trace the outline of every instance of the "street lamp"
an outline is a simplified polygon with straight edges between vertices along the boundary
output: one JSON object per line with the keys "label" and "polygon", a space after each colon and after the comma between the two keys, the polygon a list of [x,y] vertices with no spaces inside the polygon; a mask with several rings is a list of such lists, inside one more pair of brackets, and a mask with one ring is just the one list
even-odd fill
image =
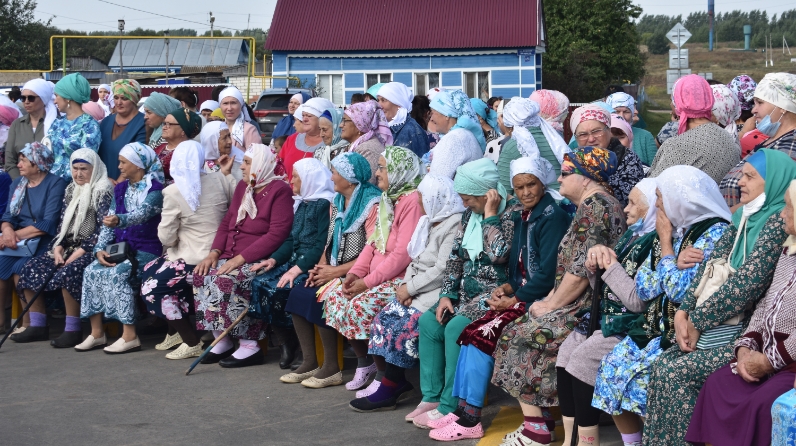
{"label": "street lamp", "polygon": [[169,35],[169,31],[167,30],[165,31],[164,31],[166,50],[166,55],[165,76],[166,84],[168,87],[169,83],[168,77],[169,75],[169,38],[168,40]]}
{"label": "street lamp", "polygon": [[120,32],[120,36],[123,38],[119,40],[120,56],[120,73],[123,77],[124,72],[123,65],[123,61],[122,57],[123,53],[123,39],[125,22],[123,19],[119,19],[118,22],[118,28]]}
{"label": "street lamp", "polygon": [[[211,37],[212,38],[214,38],[214,31],[213,32],[215,18],[212,14],[212,12],[209,12],[210,17]],[[215,40],[216,39],[213,39],[213,45],[211,51],[211,66],[213,65],[214,61]]]}

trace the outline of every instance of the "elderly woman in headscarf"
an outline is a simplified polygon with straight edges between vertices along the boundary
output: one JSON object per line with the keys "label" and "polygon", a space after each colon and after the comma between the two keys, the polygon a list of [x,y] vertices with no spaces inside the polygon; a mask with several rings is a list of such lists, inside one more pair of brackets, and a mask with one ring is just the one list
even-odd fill
{"label": "elderly woman in headscarf", "polygon": [[[0,240],[0,291],[0,316],[5,316],[5,309],[10,301],[12,290],[30,257],[42,255],[57,232],[64,194],[67,183],[60,177],[50,172],[53,162],[53,155],[49,148],[39,143],[34,142],[25,146],[19,154],[17,166],[21,175],[12,182],[8,195],[8,205],[2,217],[2,236]],[[26,321],[27,333],[19,342],[43,341],[48,340],[48,330],[44,305],[44,301],[37,301]],[[18,250],[33,251],[29,254],[18,254]]]}
{"label": "elderly woman in headscarf", "polygon": [[118,158],[120,151],[125,145],[136,142],[145,143],[146,132],[144,114],[138,111],[137,104],[141,96],[141,88],[137,81],[130,79],[120,79],[112,83],[115,111],[100,123],[101,142],[98,152],[107,169],[109,178],[115,183],[123,180],[118,166],[119,162]]}
{"label": "elderly woman in headscarf", "polygon": [[631,147],[634,139],[633,131],[630,124],[621,116],[615,113],[611,115],[611,121],[610,128],[612,137],[617,139],[622,146],[627,147]]}
{"label": "elderly woman in headscarf", "polygon": [[[158,158],[150,147],[141,143],[132,143],[123,147],[118,156],[119,169],[124,180],[114,186],[114,196],[93,252],[96,258],[84,271],[81,306],[81,318],[89,318],[91,325],[91,334],[74,349],[79,352],[88,351],[107,345],[107,341],[102,325],[103,318],[117,320],[123,324],[123,335],[115,342],[103,349],[107,354],[121,354],[140,350],[141,344],[136,332],[135,324],[138,314],[136,300],[145,264],[162,254],[162,245],[157,236],[157,227],[160,222],[163,202],[163,172]],[[108,245],[126,242],[129,248],[127,259],[117,263],[109,262]]]}
{"label": "elderly woman in headscarf", "polygon": [[589,146],[607,149],[615,154],[617,161],[616,171],[610,176],[608,183],[611,191],[623,207],[627,204],[628,196],[631,190],[645,175],[641,160],[635,152],[624,146],[617,139],[611,136],[611,115],[599,104],[588,104],[573,111],[570,121],[570,127],[573,131],[575,141],[579,147]]}
{"label": "elderly woman in headscarf", "polygon": [[511,442],[529,444],[533,441],[545,445],[550,443],[550,434],[543,415],[544,408],[558,405],[556,386],[556,362],[559,348],[579,320],[578,314],[590,305],[591,289],[585,268],[586,252],[595,245],[614,246],[626,229],[621,206],[609,191],[608,179],[616,169],[617,161],[614,152],[596,147],[585,147],[565,155],[559,178],[560,193],[577,205],[577,212],[559,246],[556,265],[555,282],[552,290],[546,297],[531,304],[523,316],[506,325],[493,353],[495,364],[491,382],[518,399],[525,419],[522,429]]}
{"label": "elderly woman in headscarf", "polygon": [[[356,262],[348,272],[343,283],[334,283],[323,290],[319,297],[324,303],[324,311],[327,324],[348,339],[358,359],[358,365],[354,378],[345,386],[349,391],[363,388],[377,369],[383,373],[385,366],[382,356],[372,357],[368,355],[368,342],[372,321],[385,305],[402,281],[403,276],[411,260],[407,251],[407,246],[413,231],[422,213],[422,206],[417,198],[416,189],[420,181],[420,161],[409,149],[393,146],[387,146],[376,173],[378,186],[382,193],[378,203],[376,224]],[[323,379],[316,376],[301,383],[305,386],[316,388],[342,384],[342,374]],[[379,385],[376,381],[357,397],[366,396],[374,392]],[[393,389],[401,393],[411,390],[411,385],[407,384],[400,389]]]}
{"label": "elderly woman in headscarf", "polygon": [[407,148],[420,158],[429,151],[428,136],[421,126],[410,114],[413,108],[412,103],[414,96],[411,90],[404,84],[397,82],[390,82],[383,85],[378,91],[377,98],[379,104],[383,110],[393,137],[392,145]]}
{"label": "elderly woman in headscarf", "polygon": [[[568,229],[570,219],[566,212],[556,204],[557,193],[548,187],[557,179],[551,164],[540,156],[520,158],[512,162],[512,178],[519,201],[509,211],[512,215],[513,237],[508,268],[508,280],[487,294],[477,297],[490,309],[485,315],[466,327],[457,341],[462,347],[456,367],[452,396],[458,399],[458,405],[454,413],[457,419],[443,427],[430,431],[430,438],[444,441],[467,438],[478,438],[482,436],[481,415],[486,392],[494,367],[493,352],[504,327],[524,314],[527,306],[546,297],[555,285],[557,247]],[[543,415],[545,422],[553,422],[552,417]],[[432,408],[427,406],[419,410]]]}
{"label": "elderly woman in headscarf", "polygon": [[[777,150],[787,154],[796,161],[796,93],[796,75],[785,73],[769,73],[761,81],[754,93],[754,99],[755,105],[752,111],[757,121],[757,130],[763,133],[768,139],[756,147]],[[720,187],[727,203],[733,211],[740,206],[740,197],[741,193],[739,183],[743,175],[743,167],[753,152],[732,168],[721,181]]]}
{"label": "elderly woman in headscarf", "polygon": [[[423,207],[423,213],[415,228],[407,248],[408,253],[412,260],[405,273],[402,283],[395,289],[390,301],[373,321],[370,332],[369,353],[374,357],[382,357],[387,364],[378,390],[371,395],[351,401],[350,405],[355,411],[365,412],[394,408],[406,382],[405,370],[418,365],[419,317],[438,301],[443,280],[447,257],[439,254],[451,252],[457,226],[465,209],[461,199],[454,189],[453,181],[445,177],[426,175],[418,186],[417,192]],[[422,412],[436,408],[436,403],[421,403],[418,409],[427,408]],[[407,416],[407,420],[412,422],[413,416]]]}
{"label": "elderly woman in headscarf", "polygon": [[288,114],[285,116],[277,123],[271,136],[271,143],[272,147],[275,139],[283,136],[288,137],[295,133],[294,122],[294,114],[298,108],[300,106],[305,102],[311,98],[309,94],[301,92],[293,95],[288,104]]}
{"label": "elderly woman in headscarf", "polygon": [[648,131],[637,127],[633,127],[634,116],[637,112],[635,104],[635,99],[629,94],[622,92],[617,92],[608,96],[605,101],[610,107],[630,125],[632,130],[631,145],[625,147],[630,148],[637,154],[643,164],[648,166],[652,164],[658,149],[653,135]]}
{"label": "elderly woman in headscarf", "polygon": [[564,129],[563,124],[568,114],[570,101],[563,93],[553,90],[540,89],[535,91],[530,95],[529,99],[536,102],[540,105],[540,109],[539,116],[549,124],[563,137]]}
{"label": "elderly woman in headscarf", "polygon": [[496,110],[488,106],[484,101],[479,98],[470,98],[471,105],[479,120],[479,123],[483,131],[485,139],[487,144],[492,141],[500,137],[501,133],[498,127],[498,116]]}
{"label": "elderly woman in headscarf", "polygon": [[85,148],[98,151],[101,139],[100,130],[98,122],[82,110],[81,105],[90,102],[90,87],[88,81],[79,73],[74,73],[66,76],[57,83],[54,90],[55,97],[54,102],[62,115],[55,119],[46,135],[54,155],[54,162],[51,172],[70,183],[72,179],[70,160],[71,155],[76,149]]}
{"label": "elderly woman in headscarf", "polygon": [[186,108],[179,107],[168,112],[161,122],[162,132],[161,140],[162,144],[158,145],[154,150],[158,157],[162,166],[165,180],[164,186],[171,185],[174,181],[170,172],[171,161],[177,147],[185,141],[192,140],[200,133],[202,125],[201,116],[194,112]]}
{"label": "elderly woman in headscarf", "polygon": [[323,165],[329,169],[331,168],[331,160],[348,149],[350,143],[342,138],[342,130],[341,125],[344,113],[341,109],[334,107],[325,110],[319,119],[320,134],[326,146],[315,151],[314,158],[320,161]]}
{"label": "elderly woman in headscarf", "polygon": [[[235,86],[230,86],[221,91],[219,95],[220,111],[229,130],[233,141],[233,147],[238,148],[241,152],[247,150],[251,144],[262,144],[262,138],[258,128],[251,124],[252,117],[249,114],[247,106],[241,92]],[[236,157],[236,161],[243,162],[243,156]]]}
{"label": "elderly woman in headscarf", "polygon": [[[244,180],[238,183],[228,210],[220,224],[208,255],[193,269],[193,284],[196,289],[195,302],[197,328],[201,330],[211,330],[216,338],[236,320],[249,305],[251,297],[251,284],[257,272],[252,269],[255,263],[272,255],[288,237],[293,223],[293,201],[291,188],[284,181],[284,168],[270,147],[260,144],[252,144],[246,152],[242,166]],[[263,364],[264,355],[257,342],[265,337],[264,322],[246,315],[211,351],[202,362],[206,364],[218,363],[223,367],[232,368]],[[231,337],[239,339],[239,348],[235,351]]]}
{"label": "elderly woman in headscarf", "polygon": [[466,163],[477,160],[484,156],[486,144],[478,119],[467,96],[460,90],[444,90],[435,94],[430,105],[432,110],[430,121],[436,132],[443,135],[428,157],[430,161],[429,173],[447,177],[453,179],[458,167]]}
{"label": "elderly woman in headscarf", "polygon": [[98,88],[98,99],[96,102],[103,111],[105,117],[111,114],[114,108],[113,94],[111,86],[107,84],[101,84]]}
{"label": "elderly woman in headscarf", "polygon": [[458,167],[453,187],[461,197],[466,209],[457,227],[453,247],[447,258],[446,269],[438,303],[421,315],[418,322],[420,330],[419,352],[420,366],[420,384],[424,403],[440,403],[436,408],[413,416],[413,422],[417,427],[431,429],[440,427],[456,417],[453,413],[457,406],[458,399],[452,397],[455,369],[459,354],[458,338],[467,325],[484,316],[488,309],[480,297],[508,281],[508,269],[513,233],[512,212],[508,211],[518,203],[515,198],[509,199],[506,190],[499,181],[497,169],[492,161],[484,157]]}
{"label": "elderly woman in headscarf", "polygon": [[[733,360],[709,376],[699,394],[685,439],[690,443],[701,445],[708,443],[717,445],[732,444],[759,446],[787,444],[785,431],[793,428],[792,408],[791,414],[774,404],[781,394],[793,389],[795,374],[793,365],[796,354],[796,345],[791,335],[796,324],[796,301],[793,286],[796,275],[794,204],[796,197],[796,181],[792,181],[784,196],[785,205],[780,214],[785,223],[785,231],[789,236],[780,255],[771,284],[762,300],[757,304],[748,326],[733,345]],[[772,417],[773,413],[788,421],[778,425],[778,429],[772,431]]]}
{"label": "elderly woman in headscarf", "polygon": [[151,134],[149,138],[149,145],[157,154],[158,148],[166,143],[162,135],[164,127],[163,124],[166,116],[172,111],[181,107],[180,102],[176,99],[168,95],[154,91],[146,100],[143,105],[146,125],[151,130]]}
{"label": "elderly woman in headscarf", "polygon": [[58,111],[53,101],[53,84],[41,79],[33,79],[25,84],[22,88],[22,101],[27,114],[16,120],[10,125],[5,150],[5,171],[14,179],[18,178],[21,174],[17,166],[19,153],[26,145],[35,142],[40,142],[48,133],[50,127],[58,115]]}
{"label": "elderly woman in headscarf", "polygon": [[377,180],[375,176],[378,165],[379,159],[385,150],[385,146],[392,144],[392,134],[389,129],[385,115],[378,103],[374,101],[366,101],[349,106],[344,112],[340,125],[342,139],[348,141],[350,145],[346,151],[360,154],[367,160],[371,170],[371,183],[376,184]]}
{"label": "elderly woman in headscarf", "polygon": [[676,136],[666,140],[658,150],[649,173],[649,177],[656,177],[663,171],[675,165],[689,165],[704,171],[718,184],[740,159],[740,148],[728,132],[711,122],[714,99],[712,91],[706,80],[697,75],[688,75],[678,80],[673,91],[673,103],[679,122]]}
{"label": "elderly woman in headscarf", "polygon": [[[316,295],[322,287],[335,285],[344,278],[357,261],[375,224],[379,202],[382,192],[370,182],[371,170],[366,159],[356,152],[344,152],[332,160],[332,180],[336,194],[331,209],[329,231],[323,255],[318,263],[310,271],[306,282],[295,286],[291,289],[286,309],[291,315],[304,357],[303,363],[294,372],[282,376],[279,380],[285,383],[300,383],[314,376],[318,380],[334,377],[342,383],[338,373],[340,369],[336,359],[338,332],[328,326],[323,313],[324,302],[319,302]],[[315,353],[315,331],[316,327],[323,345],[324,362],[320,368]]]}
{"label": "elderly woman in headscarf", "polygon": [[237,182],[230,174],[231,158],[221,172],[204,172],[204,149],[193,140],[185,140],[176,147],[172,161],[172,175],[175,182],[163,189],[163,205],[160,222],[157,229],[158,238],[166,251],[165,255],[151,261],[144,267],[141,295],[149,313],[166,320],[169,328],[165,340],[154,347],[158,350],[169,350],[178,345],[178,349],[166,355],[167,359],[183,359],[198,356],[203,352],[200,340],[187,315],[193,304],[193,285],[187,278],[202,260],[211,246],[218,227],[227,211]]}
{"label": "elderly woman in headscarf", "polygon": [[[32,258],[25,264],[17,288],[23,290],[26,300],[30,300],[36,291],[43,288],[47,291],[62,291],[66,313],[65,327],[62,335],[50,342],[54,348],[70,348],[84,341],[80,321],[80,305],[84,270],[94,259],[94,248],[103,225],[102,219],[107,215],[113,195],[113,187],[107,177],[106,168],[94,150],[84,148],[74,151],[70,157],[71,165],[72,181],[66,188],[62,206],[60,222],[56,237],[42,254]],[[37,300],[31,310],[44,313],[44,302]],[[54,274],[47,283],[45,279],[54,271]]]}
{"label": "elderly woman in headscarf", "polygon": [[233,146],[232,141],[231,134],[225,123],[220,121],[210,121],[202,127],[200,134],[201,144],[204,150],[205,168],[205,172],[217,172],[221,171],[221,162],[228,157],[232,159],[231,175],[238,181],[242,180],[241,162],[237,159],[243,157],[243,153],[237,148]]}
{"label": "elderly woman in headscarf", "polygon": [[712,116],[711,120],[727,131],[732,136],[734,141],[739,142],[737,126],[736,127],[735,122],[741,114],[741,109],[737,95],[728,87],[719,83],[719,85],[710,85],[714,99],[714,104],[712,110]]}
{"label": "elderly woman in headscarf", "polygon": [[672,346],[653,363],[647,397],[647,415],[644,428],[645,444],[682,445],[699,391],[709,375],[733,359],[734,343],[746,327],[756,304],[765,296],[765,292],[771,285],[783,244],[787,236],[780,212],[784,206],[784,195],[791,181],[796,178],[796,163],[787,155],[776,150],[762,149],[750,158],[743,168],[744,175],[740,181],[742,207],[732,214],[732,224],[717,243],[711,255],[703,255],[705,260],[724,260],[738,272],[730,277],[710,296],[698,293],[700,283],[709,270],[703,264],[685,295],[674,319],[675,339],[668,338]]}
{"label": "elderly woman in headscarf", "polygon": [[[310,270],[319,262],[325,246],[329,229],[330,205],[335,195],[330,171],[313,157],[295,162],[293,175],[290,182],[293,192],[294,201],[293,205],[294,211],[293,223],[290,235],[280,247],[267,259],[255,265],[252,269],[260,273],[252,284],[252,300],[249,306],[253,316],[261,319],[270,326],[274,334],[275,344],[281,348],[280,369],[288,369],[294,360],[297,341],[290,315],[284,311],[290,291],[293,287],[306,282]],[[315,352],[307,352],[309,356]]]}
{"label": "elderly woman in headscarf", "polygon": [[287,174],[287,180],[291,180],[293,169],[293,164],[301,159],[313,157],[316,151],[324,148],[325,144],[320,134],[319,120],[324,111],[330,108],[334,108],[334,104],[330,101],[324,98],[315,97],[308,100],[300,106],[300,110],[302,119],[303,132],[293,134],[286,139],[279,152],[279,157],[283,160]]}

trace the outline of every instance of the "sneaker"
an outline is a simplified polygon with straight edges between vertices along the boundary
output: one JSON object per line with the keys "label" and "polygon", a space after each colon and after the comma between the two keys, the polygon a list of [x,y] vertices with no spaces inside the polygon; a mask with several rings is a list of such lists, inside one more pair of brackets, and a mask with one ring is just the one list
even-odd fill
{"label": "sneaker", "polygon": [[454,441],[466,439],[478,439],[484,436],[483,428],[480,422],[473,427],[465,427],[453,422],[443,427],[429,431],[429,437],[435,440],[442,441]]}
{"label": "sneaker", "polygon": [[414,417],[413,422],[414,425],[422,429],[432,429],[428,425],[429,421],[437,420],[444,417],[443,413],[442,415],[436,408],[429,411]]}
{"label": "sneaker", "polygon": [[192,358],[201,356],[203,350],[201,342],[193,347],[188,346],[186,343],[182,343],[177,349],[165,355],[166,358],[171,360],[184,359]]}
{"label": "sneaker", "polygon": [[359,398],[364,398],[369,396],[376,392],[376,391],[379,387],[381,383],[378,381],[374,380],[368,387],[362,390],[358,391],[357,390],[356,397]]}
{"label": "sneaker", "polygon": [[178,332],[173,335],[169,335],[167,334],[163,342],[156,344],[155,349],[162,351],[168,350],[183,343],[181,336]]}
{"label": "sneaker", "polygon": [[[369,366],[365,367],[357,367],[354,378],[346,384],[346,389],[351,391],[358,390],[364,387],[367,383],[377,372],[377,368],[375,362]],[[357,398],[364,397],[358,394]]]}
{"label": "sneaker", "polygon": [[549,446],[551,443],[545,444],[539,443],[524,435],[521,433],[511,439],[505,439],[499,446]]}
{"label": "sneaker", "polygon": [[439,429],[448,425],[454,422],[460,418],[452,412],[440,418],[435,420],[430,420],[426,425],[431,429]]}
{"label": "sneaker", "polygon": [[405,420],[408,422],[413,422],[414,418],[424,413],[435,409],[439,406],[439,402],[422,402],[415,408],[416,409],[405,416]]}

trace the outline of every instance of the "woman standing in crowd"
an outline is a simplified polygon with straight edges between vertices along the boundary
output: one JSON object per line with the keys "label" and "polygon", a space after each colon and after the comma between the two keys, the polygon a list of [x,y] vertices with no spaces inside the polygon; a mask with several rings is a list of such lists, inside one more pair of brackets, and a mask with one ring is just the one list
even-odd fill
{"label": "woman standing in crowd", "polygon": [[291,184],[294,200],[294,216],[290,237],[267,259],[251,268],[256,271],[262,269],[262,274],[257,276],[252,283],[252,299],[255,304],[250,306],[258,309],[258,316],[271,327],[274,335],[274,343],[281,348],[280,369],[288,369],[295,358],[297,341],[290,315],[284,311],[290,291],[295,286],[305,283],[308,277],[308,273],[320,260],[327,238],[329,226],[330,204],[335,196],[330,171],[314,158],[300,160],[295,163]]}
{"label": "woman standing in crowd", "polygon": [[[248,149],[251,144],[261,144],[262,140],[258,128],[250,123],[251,119],[246,104],[240,91],[235,86],[230,86],[220,92],[219,97],[220,109],[231,135],[233,142],[233,146],[242,152]],[[242,163],[243,159],[242,153],[240,157],[236,156],[235,160]]]}
{"label": "woman standing in crowd", "polygon": [[643,164],[647,166],[651,165],[655,157],[658,148],[652,134],[644,129],[632,126],[634,122],[634,117],[637,111],[635,105],[635,99],[627,93],[621,92],[617,92],[608,96],[605,101],[610,107],[614,109],[615,113],[623,118],[630,126],[633,134],[630,138],[632,144],[624,147],[631,148],[637,155]]}
{"label": "woman standing in crowd", "polygon": [[[779,214],[784,206],[784,194],[791,181],[796,178],[796,163],[782,152],[762,149],[749,158],[743,169],[744,176],[740,180],[742,207],[733,214],[731,227],[718,242],[712,254],[704,259],[724,259],[739,273],[732,276],[706,300],[698,303],[696,293],[699,280],[692,282],[674,319],[677,345],[670,348],[653,363],[648,394],[648,408],[644,431],[645,443],[656,445],[682,445],[699,391],[709,374],[732,360],[735,340],[747,325],[755,304],[765,296],[765,291],[771,284],[782,247],[787,235],[784,230],[784,222]],[[735,325],[726,325],[722,323],[740,315],[743,321]],[[703,266],[695,278],[700,279],[707,269]]]}
{"label": "woman standing in crowd", "polygon": [[50,142],[54,157],[54,162],[51,173],[59,176],[70,183],[72,178],[70,159],[72,153],[81,148],[87,148],[96,152],[99,148],[101,138],[99,124],[89,115],[84,112],[81,105],[90,101],[90,87],[88,82],[80,73],[73,73],[62,78],[56,85],[54,90],[55,96],[54,101],[56,106],[63,115],[55,119],[47,133],[47,137]]}
{"label": "woman standing in crowd", "polygon": [[108,170],[108,176],[114,184],[123,180],[119,168],[119,161],[118,157],[121,149],[128,144],[136,142],[145,143],[146,132],[144,114],[139,112],[137,104],[141,95],[141,88],[137,81],[130,79],[122,79],[113,82],[112,86],[115,112],[109,116],[100,123],[101,140],[98,154]]}
{"label": "woman standing in crowd", "polygon": [[33,79],[23,86],[21,99],[27,114],[12,123],[9,130],[5,151],[5,171],[14,179],[18,178],[21,174],[17,166],[19,153],[28,144],[41,141],[48,133],[50,127],[58,115],[58,111],[52,99],[53,95],[53,85],[42,79]]}
{"label": "woman standing in crowd", "polygon": [[272,136],[272,144],[275,139],[281,137],[288,137],[295,133],[294,122],[294,114],[298,108],[300,106],[305,102],[311,98],[307,93],[301,92],[293,95],[290,100],[288,106],[288,115],[285,116],[279,121],[274,129]]}
{"label": "woman standing in crowd", "polygon": [[[321,287],[338,285],[348,273],[363,250],[377,218],[377,205],[382,193],[377,187],[370,183],[371,171],[367,161],[362,155],[354,152],[345,152],[332,160],[332,180],[336,194],[331,209],[329,232],[322,259],[310,271],[306,283],[297,285],[291,289],[286,309],[291,315],[304,357],[302,365],[293,372],[282,376],[279,380],[285,383],[301,383],[313,377],[309,383],[329,381],[342,384],[340,369],[336,359],[338,333],[327,325],[324,315],[324,302],[319,302],[316,295]],[[324,362],[320,368],[315,353],[315,328],[317,328],[323,346]]]}
{"label": "woman standing in crowd", "polygon": [[[291,189],[284,181],[284,169],[271,149],[263,144],[252,144],[246,152],[242,166],[244,181],[238,183],[228,211],[221,222],[209,253],[193,270],[193,284],[196,289],[195,301],[197,329],[211,330],[216,338],[237,319],[248,305],[251,297],[251,283],[257,273],[251,269],[257,261],[269,257],[289,236],[293,219]],[[263,364],[265,357],[257,342],[265,337],[264,322],[246,315],[223,340],[217,344],[203,360],[204,364],[218,363],[223,367],[232,368]],[[239,348],[235,351],[232,337],[239,339]],[[222,107],[230,98],[225,98],[222,102]]]}
{"label": "woman standing in crowd", "polygon": [[[188,317],[190,309],[194,304],[192,284],[187,279],[209,250],[218,227],[227,211],[234,191],[236,181],[228,174],[232,159],[228,159],[225,173],[204,171],[204,149],[195,141],[185,140],[176,147],[172,161],[173,184],[163,189],[163,205],[160,222],[157,229],[160,242],[166,249],[166,254],[150,262],[144,267],[141,294],[149,313],[167,321],[169,329],[164,341],[154,347],[158,350],[167,350],[179,345],[177,350],[166,355],[167,359],[183,359],[198,356],[203,352],[200,340]],[[167,126],[165,132],[171,131]]]}
{"label": "woman standing in crowd", "polygon": [[114,105],[112,90],[110,85],[106,84],[101,84],[98,88],[98,99],[96,102],[101,108],[104,112],[104,116],[108,117],[107,116],[113,113]]}
{"label": "woman standing in crowd", "polygon": [[[23,290],[27,301],[33,297],[34,293],[43,287],[45,291],[62,291],[66,313],[65,329],[61,336],[51,341],[51,345],[56,348],[70,348],[84,341],[80,321],[80,304],[82,296],[83,272],[94,259],[94,248],[103,225],[103,219],[107,215],[113,196],[113,187],[107,177],[106,168],[95,152],[89,149],[77,149],[70,157],[72,176],[73,181],[66,188],[62,207],[60,223],[57,236],[44,253],[29,260],[21,273],[17,288]],[[45,310],[43,300],[37,300],[32,309],[41,313]],[[57,270],[48,283],[44,281],[54,270]]]}
{"label": "woman standing in crowd", "polygon": [[385,151],[385,146],[392,144],[392,135],[389,129],[385,115],[376,101],[367,101],[351,105],[345,111],[340,125],[341,138],[351,143],[347,151],[358,153],[366,159],[370,167],[372,176],[370,182],[375,185],[377,181],[375,174],[377,170],[379,159]]}
{"label": "woman standing in crowd", "polygon": [[735,94],[741,107],[741,114],[736,121],[736,126],[739,133],[739,138],[743,136],[741,133],[746,122],[753,117],[752,110],[755,104],[753,99],[757,84],[750,76],[743,74],[732,79],[727,85]]}
{"label": "woman standing in crowd", "polygon": [[479,119],[479,123],[482,129],[487,144],[501,136],[497,121],[497,111],[491,108],[482,100],[478,98],[471,98],[470,101],[472,107]]}
{"label": "woman standing in crowd", "polygon": [[324,142],[325,147],[316,151],[313,157],[320,161],[327,169],[331,169],[331,160],[348,149],[350,145],[349,141],[343,139],[341,126],[344,112],[336,107],[326,109],[319,119],[320,135]]}
{"label": "woman standing in crowd", "polygon": [[170,89],[168,95],[180,102],[180,107],[201,115],[197,110],[198,98],[198,93],[186,86],[178,86]]}
{"label": "woman standing in crowd", "polygon": [[143,106],[144,110],[145,122],[148,128],[152,130],[149,139],[149,146],[158,153],[158,149],[167,142],[162,137],[164,119],[168,113],[181,107],[180,102],[168,95],[154,91],[146,100]]}
{"label": "woman standing in crowd", "polygon": [[[17,166],[21,175],[13,181],[9,192],[9,203],[2,217],[2,238],[0,238],[0,250],[19,250],[18,244],[24,241],[30,250],[35,248],[34,256],[42,255],[56,234],[65,190],[67,183],[58,176],[50,173],[53,162],[53,155],[49,148],[39,143],[34,142],[25,146],[20,152]],[[6,305],[10,302],[13,289],[31,256],[0,255],[0,308],[4,317]],[[12,340],[19,342],[45,341],[49,339],[44,300],[37,300],[28,317],[25,330],[12,335]]]}
{"label": "woman standing in crowd", "polygon": [[529,99],[536,102],[540,105],[540,109],[539,116],[549,124],[563,137],[564,130],[563,125],[564,121],[568,115],[569,111],[569,99],[561,92],[554,90],[550,90],[541,89],[535,91],[530,95]]}
{"label": "woman standing in crowd", "polygon": [[200,133],[202,124],[200,115],[197,114],[185,108],[178,108],[169,112],[163,119],[161,124],[162,130],[162,135],[160,139],[164,142],[154,149],[162,165],[165,179],[165,186],[173,184],[174,180],[170,172],[170,168],[173,156],[177,147],[185,141],[192,140]]}
{"label": "woman standing in crowd", "polygon": [[199,108],[199,112],[206,121],[207,122],[211,121],[210,117],[212,113],[220,108],[218,101],[211,100],[207,100],[202,102]]}
{"label": "woman standing in crowd", "polygon": [[740,145],[737,127],[735,123],[738,118],[741,114],[740,104],[736,93],[732,91],[729,87],[720,84],[718,85],[711,85],[711,89],[714,97],[714,105],[712,109],[712,122],[723,128],[732,136],[734,141]]}
{"label": "woman standing in crowd", "polygon": [[633,143],[633,132],[630,124],[623,118],[619,115],[615,114],[611,114],[611,136],[617,140],[623,147],[631,147]]}
{"label": "woman standing in crowd", "polygon": [[301,159],[313,157],[317,150],[322,150],[325,146],[324,142],[320,135],[319,119],[326,109],[335,107],[329,100],[322,98],[311,98],[300,106],[303,127],[303,131],[290,136],[285,141],[279,153],[279,158],[283,160],[287,175],[287,181],[291,179],[294,163]]}
{"label": "woman standing in crowd", "polygon": [[411,90],[404,84],[397,82],[390,82],[383,85],[378,92],[378,102],[384,113],[393,137],[392,145],[407,148],[420,158],[429,151],[427,135],[422,127],[410,114],[413,109],[413,95]]}
{"label": "woman standing in crowd", "polygon": [[238,181],[242,180],[241,162],[237,161],[238,157],[243,157],[243,153],[233,145],[230,131],[224,122],[218,121],[210,121],[202,127],[200,134],[201,143],[204,150],[205,164],[205,172],[217,172],[221,170],[220,160],[225,156],[232,158],[231,175]]}
{"label": "woman standing in crowd", "polygon": [[[102,325],[103,318],[117,320],[123,324],[123,335],[115,342],[103,350],[109,354],[121,354],[141,350],[141,344],[136,332],[135,323],[138,313],[135,300],[138,293],[145,264],[162,254],[162,246],[157,237],[157,227],[160,222],[163,200],[162,192],[164,179],[161,165],[155,153],[149,146],[136,142],[124,146],[119,153],[118,162],[123,180],[116,185],[108,214],[103,220],[103,226],[93,252],[96,258],[84,271],[80,318],[89,318],[91,325],[91,334],[81,343],[74,347],[77,352],[84,352],[105,346],[107,342]],[[110,244],[124,242],[129,245],[130,251],[127,259],[119,263],[108,262],[109,253],[105,250]]]}
{"label": "woman standing in crowd", "polygon": [[432,110],[430,120],[436,132],[443,135],[439,142],[430,155],[429,173],[447,177],[453,179],[459,167],[464,164],[482,158],[485,150],[485,140],[476,115],[466,95],[460,90],[445,91],[437,92],[432,100],[430,106]]}

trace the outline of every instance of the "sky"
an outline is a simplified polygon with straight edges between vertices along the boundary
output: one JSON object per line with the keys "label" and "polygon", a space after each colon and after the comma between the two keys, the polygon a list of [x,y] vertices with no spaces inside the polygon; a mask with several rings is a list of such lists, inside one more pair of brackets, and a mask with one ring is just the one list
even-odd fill
{"label": "sky", "polygon": [[[243,30],[257,27],[267,29],[270,25],[276,0],[224,0],[220,2],[213,0],[172,1],[156,0],[138,0],[134,2],[124,2],[120,0],[107,0],[116,5],[96,0],[38,0],[36,19],[46,20],[56,16],[51,23],[55,26],[83,31],[116,30],[118,19],[124,19],[126,31],[139,27],[157,30],[169,28],[193,28],[202,33],[209,30],[209,11],[214,13],[216,29]],[[645,14],[682,14],[685,18],[689,13],[707,10],[707,0],[634,0],[636,4],[642,7]],[[736,10],[748,11],[753,9],[766,10],[771,16],[796,7],[794,0],[761,0],[750,2],[746,0],[715,0],[715,12],[720,13]],[[148,11],[174,18],[162,17],[144,12]],[[142,10],[137,11],[117,5],[123,5]]]}

